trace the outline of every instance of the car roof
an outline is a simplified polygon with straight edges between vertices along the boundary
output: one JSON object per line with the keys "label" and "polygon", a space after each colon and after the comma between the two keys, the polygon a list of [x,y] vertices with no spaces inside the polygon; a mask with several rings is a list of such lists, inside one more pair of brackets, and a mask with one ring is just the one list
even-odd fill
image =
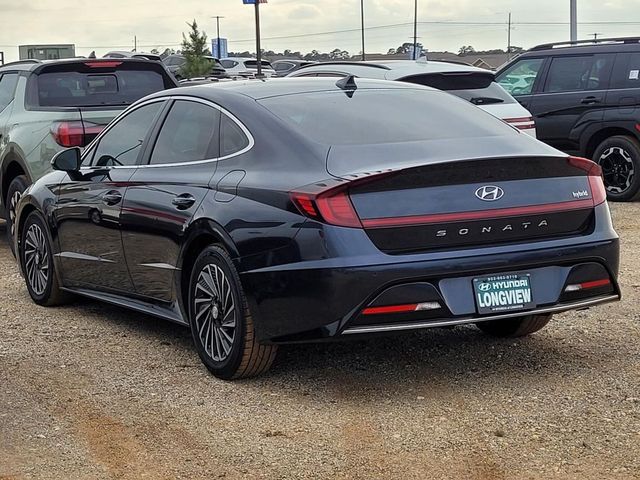
{"label": "car roof", "polygon": [[473,66],[446,62],[432,61],[388,60],[389,61],[339,62],[325,62],[303,67],[292,75],[301,75],[307,72],[330,71],[347,71],[352,74],[364,76],[369,76],[373,78],[395,80],[409,76],[423,74],[438,73],[471,72],[483,73],[489,75],[494,75],[491,71]]}
{"label": "car roof", "polygon": [[24,60],[8,63],[0,67],[0,72],[7,71],[34,71],[39,69],[42,67],[52,65],[61,65],[79,63],[85,63],[89,62],[93,63],[100,62],[125,62],[130,63],[149,62],[151,61],[143,57],[127,58],[93,58],[77,57],[76,58],[53,60]]}
{"label": "car roof", "polygon": [[[263,80],[224,81],[203,85],[177,88],[153,94],[152,97],[174,96],[179,95],[196,96],[213,100],[218,97],[217,92],[223,91],[257,100],[270,97],[330,91],[340,92],[344,90],[337,86],[335,78],[318,77],[320,78],[287,78]],[[355,81],[358,89],[389,89],[400,90],[415,89],[434,91],[438,91],[431,88],[413,84],[362,78],[357,78]]]}

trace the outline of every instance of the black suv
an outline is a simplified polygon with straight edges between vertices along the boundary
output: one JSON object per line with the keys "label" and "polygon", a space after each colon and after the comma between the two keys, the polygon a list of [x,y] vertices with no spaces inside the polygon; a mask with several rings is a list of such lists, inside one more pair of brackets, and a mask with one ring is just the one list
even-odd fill
{"label": "black suv", "polygon": [[593,40],[539,45],[526,52],[499,70],[496,80],[534,115],[539,139],[561,150],[593,159],[602,166],[609,199],[616,201],[628,201],[640,198],[640,37]]}

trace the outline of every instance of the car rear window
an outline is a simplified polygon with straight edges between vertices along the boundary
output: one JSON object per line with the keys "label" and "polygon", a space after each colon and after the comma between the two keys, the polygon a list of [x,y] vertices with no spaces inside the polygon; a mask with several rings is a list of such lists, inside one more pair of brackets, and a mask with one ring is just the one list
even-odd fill
{"label": "car rear window", "polygon": [[259,101],[263,106],[304,135],[319,143],[334,145],[348,145],[394,143],[443,139],[484,137],[513,134],[513,129],[494,117],[471,105],[444,93],[432,90],[431,89],[384,89],[356,90],[350,98],[350,92],[316,92],[266,98]]}
{"label": "car rear window", "polygon": [[478,73],[470,74],[460,73],[462,74],[428,74],[416,75],[403,78],[402,81],[433,87],[450,93],[478,105],[495,104],[499,103],[510,104],[517,102],[506,90],[494,81],[494,76],[491,74]]}
{"label": "car rear window", "polygon": [[42,107],[72,107],[95,106],[113,106],[128,105],[149,94],[165,89],[165,80],[160,72],[149,69],[106,70],[101,68],[94,71],[56,71],[40,74],[37,78],[37,89],[35,103]]}
{"label": "car rear window", "polygon": [[[250,60],[244,62],[246,68],[257,68],[258,62],[254,60]],[[262,68],[268,68],[272,69],[273,68],[271,64],[270,63],[265,61],[261,61],[261,64]]]}

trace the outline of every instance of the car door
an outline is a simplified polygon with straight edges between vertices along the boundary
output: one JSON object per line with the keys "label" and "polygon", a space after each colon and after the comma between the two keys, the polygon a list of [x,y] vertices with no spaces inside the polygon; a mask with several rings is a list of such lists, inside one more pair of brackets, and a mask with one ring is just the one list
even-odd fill
{"label": "car door", "polygon": [[124,256],[120,227],[122,201],[131,178],[140,159],[150,132],[164,105],[165,101],[156,101],[139,106],[116,121],[83,157],[83,166],[77,174],[71,172],[58,187],[57,202],[54,212],[56,222],[64,285],[71,287],[132,292],[132,284]]}
{"label": "car door", "polygon": [[193,98],[177,98],[170,107],[148,156],[147,164],[137,169],[132,178],[124,200],[122,218],[123,242],[127,262],[137,294],[169,303],[174,297],[173,285],[178,266],[179,255],[186,229],[208,191],[209,182],[215,172],[219,151],[220,111],[213,103]]}
{"label": "car door", "polygon": [[538,138],[557,148],[568,151],[573,151],[579,149],[579,130],[593,123],[602,121],[607,90],[615,54],[602,54],[598,55],[567,55],[552,57],[542,91],[534,96],[530,104],[530,110],[535,117]]}
{"label": "car door", "polygon": [[634,53],[629,52],[617,54],[610,84],[610,88],[607,94],[606,104],[608,107],[605,112],[603,121],[608,125],[621,126],[627,128],[635,128],[638,119],[640,119],[640,53]]}

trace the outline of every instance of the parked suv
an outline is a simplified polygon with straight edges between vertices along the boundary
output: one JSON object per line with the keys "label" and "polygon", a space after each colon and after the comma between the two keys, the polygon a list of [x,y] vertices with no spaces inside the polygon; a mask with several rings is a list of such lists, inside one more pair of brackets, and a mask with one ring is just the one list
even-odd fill
{"label": "parked suv", "polygon": [[366,78],[392,80],[428,86],[442,90],[466,100],[522,131],[535,137],[536,133],[534,121],[530,113],[499,85],[495,81],[494,72],[464,64],[434,61],[427,61],[422,59],[417,61],[401,60],[376,62],[372,61],[360,62],[337,61],[320,63],[303,67],[286,76],[291,77],[342,77],[349,75]]}
{"label": "parked suv", "polygon": [[548,44],[534,47],[505,66],[497,73],[497,81],[534,115],[539,139],[566,152],[590,158],[601,165],[609,198],[616,201],[628,201],[640,198],[640,38],[619,38]]}
{"label": "parked suv", "polygon": [[84,147],[123,109],[148,94],[177,86],[176,82],[161,63],[140,59],[74,59],[70,60],[44,61],[32,60],[17,62],[0,67],[0,210],[7,222],[7,232],[11,237],[14,232],[15,205],[26,188],[51,169],[50,162],[55,153],[65,148],[76,146]]}
{"label": "parked suv", "polygon": [[[185,56],[177,54],[166,56],[162,61],[170,72],[179,80],[183,80],[184,78],[181,71],[187,60]],[[228,78],[226,71],[220,62],[220,60],[211,56],[207,56],[203,57],[211,64],[211,72],[205,77],[222,78]]]}

